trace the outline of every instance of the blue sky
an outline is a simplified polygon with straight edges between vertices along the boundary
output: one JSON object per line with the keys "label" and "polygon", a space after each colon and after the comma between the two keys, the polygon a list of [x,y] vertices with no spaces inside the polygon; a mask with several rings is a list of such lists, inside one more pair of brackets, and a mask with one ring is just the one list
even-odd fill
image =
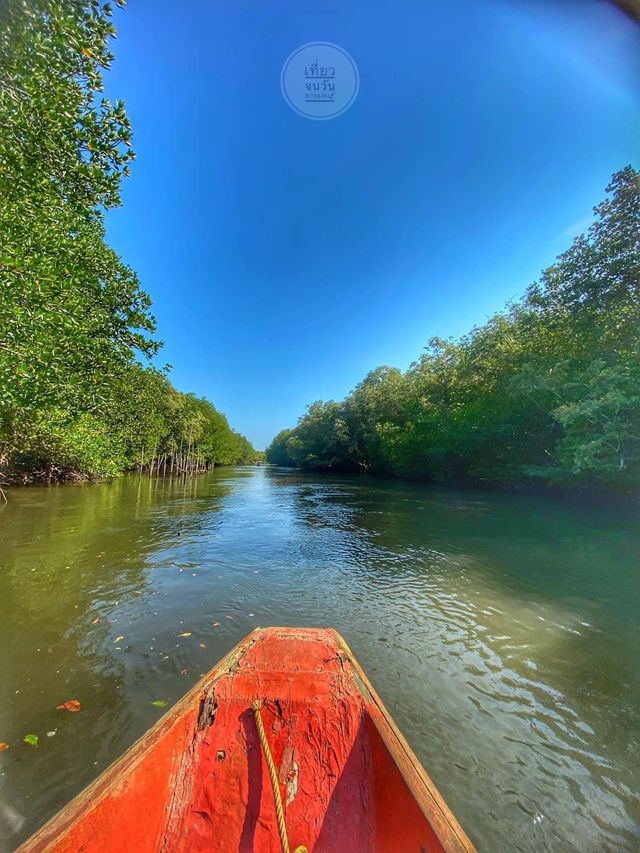
{"label": "blue sky", "polygon": [[[425,0],[300,2],[133,0],[117,17],[116,61],[107,79],[107,95],[124,99],[132,121],[137,160],[123,188],[123,207],[108,214],[108,241],[138,272],[153,301],[163,348],[159,362],[173,364],[172,379],[177,388],[206,396],[261,449],[281,427],[291,426],[315,399],[341,398],[371,369],[383,363],[406,369],[433,335],[458,336],[520,294],[588,222],[612,172],[629,162],[639,166],[640,28],[605,1],[463,0],[453,4]],[[347,50],[358,66],[361,88],[353,105],[337,119],[311,122],[287,106],[280,90],[280,70],[292,50],[310,41],[329,41]]]}

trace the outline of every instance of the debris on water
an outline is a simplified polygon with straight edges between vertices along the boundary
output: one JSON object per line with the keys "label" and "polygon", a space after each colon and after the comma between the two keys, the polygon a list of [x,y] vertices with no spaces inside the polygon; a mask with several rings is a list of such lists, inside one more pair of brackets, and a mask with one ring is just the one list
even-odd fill
{"label": "debris on water", "polygon": [[55,707],[59,709],[70,711],[68,712],[73,713],[79,712],[81,708],[81,703],[77,700],[73,699],[65,702]]}
{"label": "debris on water", "polygon": [[192,636],[192,632],[188,631],[184,631],[186,632],[182,632],[179,636],[187,638]]}
{"label": "debris on water", "polygon": [[151,703],[154,706],[158,708],[164,708],[168,704],[168,700],[160,699],[161,700],[156,700]]}
{"label": "debris on water", "polygon": [[38,746],[39,739],[38,735],[34,734],[26,734],[23,739],[23,742],[28,745],[36,747]]}
{"label": "debris on water", "polygon": [[124,636],[122,635],[120,636],[119,636],[114,640],[114,644],[119,642],[123,640],[124,638]]}
{"label": "debris on water", "polygon": [[50,738],[55,736],[57,732],[57,730],[52,730],[54,731],[50,731],[46,732],[46,736]]}
{"label": "debris on water", "polygon": [[203,642],[200,642],[199,645],[202,648],[207,648],[207,644]]}
{"label": "debris on water", "polygon": [[9,748],[9,744],[5,742],[0,742],[0,752],[2,752],[8,749]]}

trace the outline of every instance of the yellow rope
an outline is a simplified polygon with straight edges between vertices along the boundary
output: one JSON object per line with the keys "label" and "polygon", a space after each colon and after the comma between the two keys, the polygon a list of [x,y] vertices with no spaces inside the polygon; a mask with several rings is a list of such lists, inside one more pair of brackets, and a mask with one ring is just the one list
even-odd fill
{"label": "yellow rope", "polygon": [[[262,704],[258,699],[253,704],[253,711],[258,731],[261,746],[267,765],[274,797],[277,823],[283,853],[290,853],[290,848],[287,833],[279,781],[276,767],[271,752],[264,728],[260,712]],[[301,845],[294,849],[294,853],[308,853],[306,846]]]}

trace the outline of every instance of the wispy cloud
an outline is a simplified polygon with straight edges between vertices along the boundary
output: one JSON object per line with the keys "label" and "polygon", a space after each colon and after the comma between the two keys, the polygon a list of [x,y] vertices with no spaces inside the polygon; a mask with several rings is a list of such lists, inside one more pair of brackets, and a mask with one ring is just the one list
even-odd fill
{"label": "wispy cloud", "polygon": [[588,215],[579,220],[574,222],[561,232],[556,235],[554,239],[555,242],[564,242],[571,240],[584,233],[593,222],[593,215]]}

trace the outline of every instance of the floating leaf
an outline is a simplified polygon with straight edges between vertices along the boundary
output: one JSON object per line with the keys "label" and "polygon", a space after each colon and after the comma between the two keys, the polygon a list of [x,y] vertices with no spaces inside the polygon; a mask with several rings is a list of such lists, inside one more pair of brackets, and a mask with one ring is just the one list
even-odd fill
{"label": "floating leaf", "polygon": [[186,637],[184,638],[190,637],[192,636],[192,632],[186,631],[180,634],[181,637]]}
{"label": "floating leaf", "polygon": [[212,623],[213,625],[213,627],[218,627],[222,624],[218,621]]}
{"label": "floating leaf", "polygon": [[123,640],[124,638],[124,636],[120,635],[122,636],[118,636],[114,641],[114,643],[117,643]]}
{"label": "floating leaf", "polygon": [[100,617],[98,616],[90,623],[92,624],[96,624],[100,622]]}
{"label": "floating leaf", "polygon": [[200,642],[199,645],[202,648],[207,648],[207,644],[203,642]]}
{"label": "floating leaf", "polygon": [[233,616],[231,615],[226,615],[225,619],[232,620],[233,618]]}
{"label": "floating leaf", "polygon": [[156,700],[151,703],[154,706],[158,708],[164,708],[168,703],[168,701],[163,699],[159,699],[161,700]]}
{"label": "floating leaf", "polygon": [[34,734],[26,734],[23,739],[24,743],[31,746],[37,747],[39,739],[38,735]]}
{"label": "floating leaf", "polygon": [[77,700],[69,700],[55,707],[58,709],[66,710],[72,713],[80,711],[81,707],[81,703]]}
{"label": "floating leaf", "polygon": [[5,742],[0,742],[0,752],[2,752],[8,749],[9,748],[9,744]]}

